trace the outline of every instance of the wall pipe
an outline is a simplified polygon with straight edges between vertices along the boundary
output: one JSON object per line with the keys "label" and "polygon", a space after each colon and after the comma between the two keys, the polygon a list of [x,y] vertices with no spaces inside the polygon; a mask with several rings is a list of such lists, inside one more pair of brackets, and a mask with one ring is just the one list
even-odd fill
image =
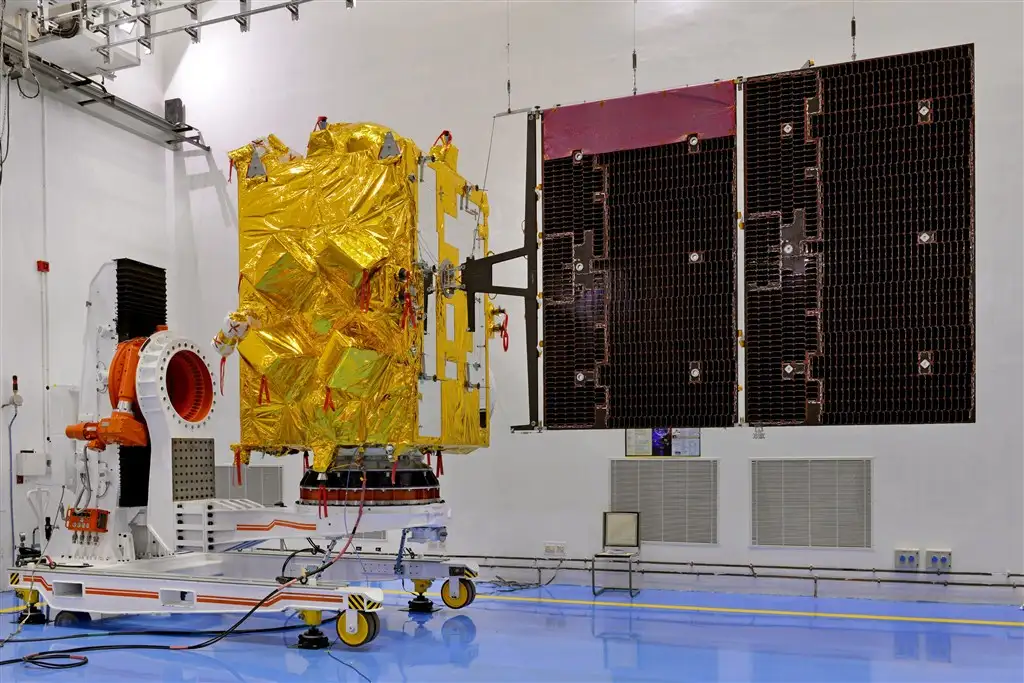
{"label": "wall pipe", "polygon": [[[992,577],[1005,577],[1006,582],[958,581],[923,578],[931,575],[926,572],[910,570],[838,567],[799,566],[657,561],[640,560],[634,563],[633,573],[643,575],[685,576],[757,579],[774,579],[812,581],[814,585],[814,596],[817,597],[819,581],[927,586],[941,586],[947,588],[999,588],[1024,589],[1024,585],[1010,580],[1017,578],[1024,578],[1024,574],[984,572],[944,572],[933,576]],[[446,554],[445,558],[478,561],[481,568],[502,569],[536,570],[539,576],[542,570],[558,570],[591,573],[594,558],[558,558],[488,555],[468,555]],[[833,576],[820,574],[828,572],[842,573],[851,572],[870,574],[913,574],[922,578],[914,579],[901,578]],[[630,569],[609,567],[596,570],[604,573],[628,573]],[[701,571],[697,568],[745,569],[745,572],[727,571]],[[362,557],[393,557],[386,553],[361,553]],[[809,574],[802,575],[771,573],[780,571],[803,571]],[[680,570],[647,568],[650,566],[687,568]],[[533,562],[532,566],[507,562]],[[566,562],[583,565],[578,567],[565,566]]]}
{"label": "wall pipe", "polygon": [[[894,578],[833,576],[812,574],[808,575],[738,572],[731,571],[721,572],[713,571],[650,569],[637,567],[632,570],[634,574],[645,575],[709,577],[730,578],[813,581],[813,597],[818,597],[818,583],[827,581],[836,582],[909,585],[920,586],[940,586],[946,588],[1006,588],[1015,589],[1024,588],[1024,584],[1010,583],[955,581],[918,579],[918,580]],[[558,570],[589,573],[593,570],[589,567],[580,567],[550,566],[545,567],[492,563],[479,563],[480,568],[534,570],[538,571],[538,583],[540,583],[540,572],[546,569],[552,571]],[[630,569],[603,567],[595,570],[602,573],[628,574]],[[593,560],[584,561],[591,564]]]}
{"label": "wall pipe", "polygon": [[[840,567],[801,565],[771,565],[719,563],[640,560],[635,564],[645,566],[696,567],[711,568],[746,569],[756,572],[761,570],[778,571],[829,572],[845,572],[883,574],[904,574],[919,575],[926,572],[918,570]],[[593,558],[559,558],[489,555],[466,555],[446,554],[445,556],[453,559],[476,560],[491,560],[557,563],[577,563],[590,564]],[[962,572],[950,571],[942,572],[942,576],[956,576],[1024,578],[1024,574],[988,572]],[[758,578],[765,575],[759,573],[755,574],[749,573],[742,576]]]}
{"label": "wall pipe", "polygon": [[45,268],[38,268],[40,280],[42,357],[43,415],[43,450],[47,468],[49,471],[51,459],[51,432],[50,425],[51,413],[50,390],[50,330],[48,284],[48,176],[47,153],[47,112],[45,92],[40,87],[41,127],[41,139],[42,199],[41,203],[42,221],[42,261],[47,264]]}
{"label": "wall pipe", "polygon": [[[1024,585],[1013,583],[978,582],[956,582],[937,580],[916,580],[893,578],[869,577],[846,577],[842,576],[781,574],[703,571],[698,570],[688,571],[648,569],[638,567],[632,570],[634,574],[669,575],[704,576],[765,579],[783,579],[878,583],[887,583],[917,585],[939,585],[946,587],[1024,588]],[[534,569],[543,570],[590,571],[590,567],[535,567],[506,564],[480,563],[479,567],[509,569]],[[598,568],[598,572],[629,573],[629,569],[615,568]],[[605,562],[611,558],[604,558]]]}

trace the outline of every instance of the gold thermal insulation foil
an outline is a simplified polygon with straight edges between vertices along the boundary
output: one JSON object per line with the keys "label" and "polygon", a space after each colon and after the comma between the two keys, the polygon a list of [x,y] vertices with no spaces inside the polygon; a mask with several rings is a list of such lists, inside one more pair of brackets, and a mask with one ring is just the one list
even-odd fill
{"label": "gold thermal insulation foil", "polygon": [[[338,449],[382,448],[396,456],[411,450],[468,452],[489,443],[488,337],[495,327],[493,308],[485,296],[472,303],[458,287],[460,262],[487,254],[487,195],[457,174],[457,150],[444,133],[425,156],[413,142],[378,124],[329,124],[311,133],[306,156],[297,155],[272,135],[229,153],[239,182],[239,309],[228,318],[247,321],[239,335],[228,340],[239,351],[241,441],[236,448],[246,462],[251,451],[275,454],[312,450],[315,470],[328,470]],[[445,225],[461,230],[462,251],[445,241]],[[477,332],[467,330],[467,305],[477,306]],[[449,273],[444,292],[441,287],[441,272]]]}

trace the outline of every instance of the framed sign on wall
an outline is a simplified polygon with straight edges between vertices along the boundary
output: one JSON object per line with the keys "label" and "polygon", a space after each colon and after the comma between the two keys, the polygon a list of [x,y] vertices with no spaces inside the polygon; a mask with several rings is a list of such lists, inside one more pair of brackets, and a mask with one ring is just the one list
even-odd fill
{"label": "framed sign on wall", "polygon": [[655,428],[651,429],[625,429],[625,456],[630,457],[699,457],[701,453],[700,446],[700,428]]}

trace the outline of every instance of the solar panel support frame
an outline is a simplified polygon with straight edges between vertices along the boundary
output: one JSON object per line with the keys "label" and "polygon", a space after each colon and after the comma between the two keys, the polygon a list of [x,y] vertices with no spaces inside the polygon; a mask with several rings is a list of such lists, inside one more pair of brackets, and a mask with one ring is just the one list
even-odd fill
{"label": "solar panel support frame", "polygon": [[[529,415],[529,423],[510,427],[512,432],[534,432],[543,429],[539,413],[539,322],[538,261],[537,130],[541,116],[539,110],[530,110],[527,114],[525,198],[525,220],[522,247],[478,259],[470,257],[461,265],[462,275],[462,285],[468,300],[472,301],[476,294],[495,294],[522,298],[524,302],[525,330]],[[493,265],[525,257],[527,261],[527,287],[513,287],[493,284]],[[468,306],[468,331],[474,331],[476,327],[475,306]]]}

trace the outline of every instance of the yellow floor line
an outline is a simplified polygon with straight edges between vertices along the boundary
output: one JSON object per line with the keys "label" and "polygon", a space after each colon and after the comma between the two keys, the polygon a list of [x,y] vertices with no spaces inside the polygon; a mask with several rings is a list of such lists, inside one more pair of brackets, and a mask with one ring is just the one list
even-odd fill
{"label": "yellow floor line", "polygon": [[[767,616],[801,617],[919,623],[1010,627],[1024,628],[1024,622],[906,616],[847,613],[814,612],[762,609],[715,607],[628,602],[616,602],[501,595],[478,594],[476,599],[547,604],[636,608],[688,612]],[[406,591],[387,589],[383,591],[388,594],[409,595]],[[427,593],[433,597],[439,597],[440,593]]]}

